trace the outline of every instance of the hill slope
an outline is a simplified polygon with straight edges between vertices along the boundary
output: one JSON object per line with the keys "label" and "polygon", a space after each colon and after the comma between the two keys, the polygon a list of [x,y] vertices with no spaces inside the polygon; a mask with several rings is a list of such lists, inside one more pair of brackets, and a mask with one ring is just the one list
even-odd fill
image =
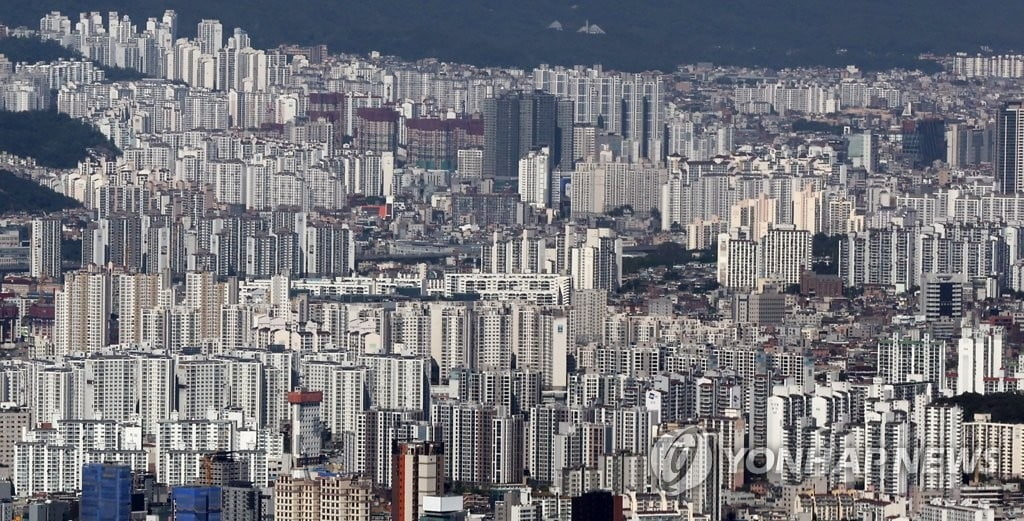
{"label": "hill slope", "polygon": [[[624,70],[653,69],[672,70],[677,64],[704,61],[741,65],[758,64],[773,66],[857,64],[868,67],[914,64],[918,52],[973,50],[984,44],[999,49],[1024,48],[1024,37],[1014,21],[1024,18],[1024,2],[941,0],[782,0],[774,3],[757,0],[456,0],[250,0],[242,10],[234,0],[47,0],[5,0],[0,22],[36,27],[44,12],[55,8],[76,19],[80,10],[127,12],[138,25],[170,8],[177,10],[183,35],[194,36],[196,22],[202,18],[218,18],[225,24],[225,37],[234,26],[248,30],[257,46],[268,47],[287,42],[304,44],[327,43],[332,51],[364,52],[375,49],[409,59],[431,57],[479,64],[532,66],[538,63],[599,63]],[[586,22],[600,25],[606,35],[581,35],[575,31]],[[556,19],[565,27],[564,33],[546,29]]]}
{"label": "hill slope", "polygon": [[[63,47],[55,41],[45,41],[35,38],[16,38],[12,37],[0,39],[0,54],[4,54],[12,63],[24,62],[28,63],[49,62],[60,60],[83,59],[83,56],[79,53]],[[115,67],[105,66],[94,60],[93,62],[100,68],[104,70],[107,78],[113,81],[130,80],[136,80],[142,78],[142,74],[134,70]]]}
{"label": "hill slope", "polygon": [[88,157],[88,149],[95,149],[107,153],[117,153],[116,147],[101,133],[95,127],[55,111],[40,111],[16,112],[0,111],[0,150],[24,157],[34,158],[39,165],[57,168],[74,168],[81,159]]}
{"label": "hill slope", "polygon": [[52,212],[81,206],[78,202],[30,180],[20,177],[13,173],[5,170],[0,170],[0,214],[21,212],[40,213]]}

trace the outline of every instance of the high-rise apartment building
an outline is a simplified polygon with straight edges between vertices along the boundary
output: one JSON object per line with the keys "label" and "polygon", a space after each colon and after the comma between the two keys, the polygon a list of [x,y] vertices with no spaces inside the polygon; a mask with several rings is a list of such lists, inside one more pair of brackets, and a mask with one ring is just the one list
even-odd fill
{"label": "high-rise apartment building", "polygon": [[62,224],[60,218],[40,218],[32,221],[30,243],[30,273],[32,277],[41,278],[60,279],[61,275],[62,247]]}
{"label": "high-rise apartment building", "polygon": [[923,490],[951,497],[958,497],[962,479],[964,453],[960,450],[963,446],[963,410],[958,406],[950,404],[932,404],[925,407],[924,416],[924,428],[919,431],[923,438],[921,458],[925,458],[921,467],[921,486]]}
{"label": "high-rise apartment building", "polygon": [[615,290],[621,285],[622,277],[622,241],[611,228],[593,228],[587,230],[583,244],[571,249],[571,270],[573,287],[579,289],[596,289]]}
{"label": "high-rise apartment building", "polygon": [[393,451],[393,467],[391,515],[393,521],[417,521],[424,513],[424,496],[441,496],[444,491],[444,444],[428,442],[400,442],[395,444]]}
{"label": "high-rise apartment building", "polygon": [[531,150],[518,161],[518,188],[520,196],[523,202],[540,209],[551,207],[551,165],[550,148],[543,147],[538,150]]}
{"label": "high-rise apartment building", "polygon": [[219,20],[203,19],[197,25],[197,39],[199,43],[201,53],[211,55],[222,48],[224,44],[223,30],[223,26]]}
{"label": "high-rise apartment building", "polygon": [[986,324],[982,324],[974,327],[962,327],[961,332],[961,337],[958,342],[958,364],[956,390],[957,394],[971,393],[984,394],[989,392],[988,386],[1002,379],[1005,374],[1004,367],[1004,333],[1003,328]]}
{"label": "high-rise apartment building", "polygon": [[279,521],[305,521],[320,520],[369,521],[370,515],[371,483],[359,477],[302,471],[295,471],[290,475],[280,475],[274,485],[274,520]]}
{"label": "high-rise apartment building", "polygon": [[291,407],[291,444],[293,456],[298,459],[315,460],[320,457],[322,448],[322,427],[320,411],[323,393],[319,391],[311,392],[295,391],[288,394],[288,400]]}
{"label": "high-rise apartment building", "polygon": [[55,325],[54,342],[57,353],[66,354],[76,351],[90,352],[100,350],[108,345],[112,290],[111,285],[111,275],[107,272],[93,270],[70,273],[65,277],[63,290],[57,292],[55,296]]}

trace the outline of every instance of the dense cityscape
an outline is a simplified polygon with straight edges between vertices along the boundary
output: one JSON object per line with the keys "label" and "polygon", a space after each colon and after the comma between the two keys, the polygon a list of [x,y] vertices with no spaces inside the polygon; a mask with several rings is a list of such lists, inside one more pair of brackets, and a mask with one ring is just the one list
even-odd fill
{"label": "dense cityscape", "polygon": [[[997,521],[1024,518],[1024,55],[968,52],[920,56],[941,72],[844,68],[769,69],[697,63],[667,71],[619,72],[594,65],[503,68],[338,52],[323,45],[255,49],[247,32],[211,18],[185,28],[171,10],[140,23],[117,13],[41,13],[38,28],[0,26],[0,48],[60,56],[42,60],[0,56],[0,521],[604,521]],[[551,26],[601,39],[604,30],[588,20],[582,27]]]}

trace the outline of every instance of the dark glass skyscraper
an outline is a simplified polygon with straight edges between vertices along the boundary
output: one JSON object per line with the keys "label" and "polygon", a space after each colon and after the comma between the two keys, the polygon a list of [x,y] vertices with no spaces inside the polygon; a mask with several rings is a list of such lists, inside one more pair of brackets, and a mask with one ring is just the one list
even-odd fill
{"label": "dark glass skyscraper", "polygon": [[1007,102],[1000,111],[996,123],[996,148],[994,168],[997,188],[1004,193],[1013,193],[1021,191],[1021,185],[1024,180],[1024,152],[1021,148],[1024,144],[1024,101]]}
{"label": "dark glass skyscraper", "polygon": [[489,98],[484,101],[484,142],[483,175],[508,178],[517,176],[520,145],[520,128],[521,124],[520,105],[520,100],[518,95],[510,93],[496,98]]}
{"label": "dark glass skyscraper", "polygon": [[104,464],[95,463],[83,466],[82,485],[82,493],[80,509],[80,520],[85,521],[126,521],[130,519],[131,509],[132,476],[130,467],[122,465]]}
{"label": "dark glass skyscraper", "polygon": [[222,513],[221,487],[185,486],[173,488],[172,497],[174,508],[175,521],[221,521]]}
{"label": "dark glass skyscraper", "polygon": [[[532,149],[546,146],[550,148],[552,166],[560,166],[564,169],[571,168],[573,114],[571,101],[563,102],[553,95],[542,91],[527,92],[511,92],[484,101],[484,145],[483,174],[497,177],[510,178],[518,176],[518,160]],[[569,160],[569,164],[563,163],[563,149]]]}

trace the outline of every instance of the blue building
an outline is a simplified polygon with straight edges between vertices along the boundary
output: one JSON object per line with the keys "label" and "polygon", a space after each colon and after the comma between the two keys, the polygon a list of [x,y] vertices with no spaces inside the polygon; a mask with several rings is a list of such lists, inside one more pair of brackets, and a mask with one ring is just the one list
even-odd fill
{"label": "blue building", "polygon": [[219,487],[184,486],[172,488],[172,499],[174,506],[174,521],[221,521],[221,491]]}
{"label": "blue building", "polygon": [[80,508],[80,520],[85,521],[129,521],[131,513],[132,478],[131,468],[123,465],[105,464],[94,463],[83,466],[82,493]]}

